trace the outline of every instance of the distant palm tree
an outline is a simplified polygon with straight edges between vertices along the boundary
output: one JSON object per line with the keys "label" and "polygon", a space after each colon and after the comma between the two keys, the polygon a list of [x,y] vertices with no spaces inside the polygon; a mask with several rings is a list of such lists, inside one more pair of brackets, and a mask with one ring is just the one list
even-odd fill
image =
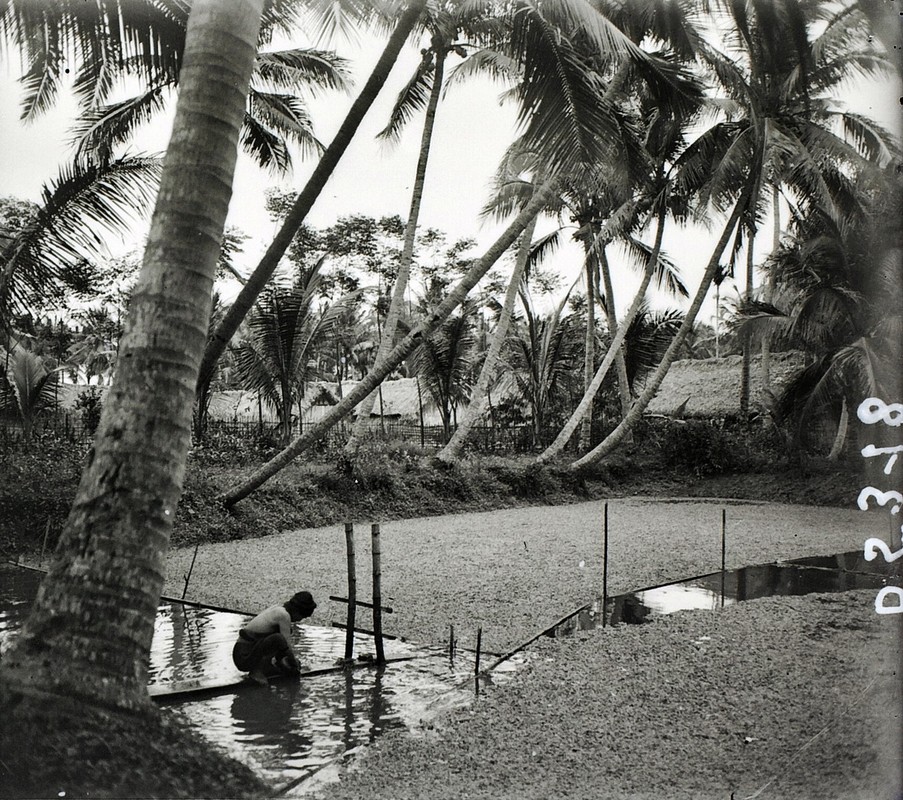
{"label": "distant palm tree", "polygon": [[315,308],[320,280],[321,258],[312,269],[305,271],[291,287],[272,287],[264,293],[248,320],[249,339],[241,343],[235,350],[236,375],[244,388],[257,392],[266,404],[275,410],[279,420],[283,444],[291,440],[293,412],[302,395],[304,384],[309,379],[316,364],[316,346],[344,309],[344,303],[336,303],[322,314]]}
{"label": "distant palm tree", "polygon": [[508,366],[516,382],[520,396],[524,398],[530,412],[534,447],[543,445],[555,411],[567,407],[573,393],[580,386],[582,345],[573,315],[564,315],[568,295],[547,315],[538,314],[534,308],[528,291],[525,286],[520,293],[524,314],[523,319],[516,320],[508,344]]}
{"label": "distant palm tree", "polygon": [[57,391],[61,369],[48,369],[40,356],[28,350],[21,345],[16,345],[10,353],[0,347],[0,362],[6,366],[0,378],[0,408],[13,414],[21,424],[26,441],[30,439],[34,425],[40,416],[57,407]]}
{"label": "distant palm tree", "polygon": [[447,318],[436,332],[425,338],[421,344],[408,360],[408,372],[420,378],[420,383],[428,392],[441,416],[445,442],[449,440],[457,420],[457,409],[468,402],[472,383],[475,348],[474,323],[474,306],[466,302],[458,311]]}

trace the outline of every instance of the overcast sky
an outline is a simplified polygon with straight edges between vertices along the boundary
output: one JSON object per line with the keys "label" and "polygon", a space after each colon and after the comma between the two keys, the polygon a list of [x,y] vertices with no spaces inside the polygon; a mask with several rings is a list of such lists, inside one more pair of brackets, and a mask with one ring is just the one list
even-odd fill
{"label": "overcast sky", "polygon": [[[496,222],[480,223],[479,212],[487,197],[487,186],[501,156],[516,132],[514,107],[500,105],[501,86],[487,82],[471,82],[453,87],[439,107],[420,224],[445,230],[451,239],[474,237],[483,251],[504,227]],[[419,49],[407,46],[388,83],[310,215],[307,221],[320,228],[350,214],[407,216],[423,116],[416,117],[396,146],[381,144],[373,137],[385,125],[393,100],[419,60]],[[27,126],[18,121],[20,65],[6,60],[0,72],[0,100],[5,111],[0,120],[0,158],[3,180],[0,195],[38,200],[41,185],[55,176],[59,165],[71,155],[67,128],[77,111],[71,98],[63,94],[54,109]],[[293,174],[285,178],[272,176],[243,155],[239,159],[228,222],[252,237],[235,262],[246,273],[253,269],[276,228],[262,206],[267,187],[300,190],[315,164],[296,157]],[[340,125],[356,93],[381,51],[383,42],[367,36],[355,44],[337,43],[334,48],[353,61],[355,84],[350,94],[332,92],[309,102],[318,137],[327,144]],[[844,100],[849,108],[869,115],[899,131],[901,93],[895,80],[851,86]],[[713,240],[703,229],[676,231],[673,226],[664,243],[692,292],[711,249]],[[131,152],[160,152],[165,149],[171,126],[171,109],[140,131]],[[622,311],[629,303],[638,280],[615,259],[617,308]],[[575,246],[563,248],[552,263],[571,281],[580,269],[580,252]],[[118,253],[140,244],[144,230],[140,230],[112,246]],[[715,307],[710,297],[699,318],[711,322]],[[655,307],[675,306],[676,302],[658,296]],[[538,233],[549,231],[557,224],[551,220],[543,222]],[[761,256],[757,253],[757,262],[768,253],[764,241]],[[727,284],[722,290],[727,297],[734,289]]]}

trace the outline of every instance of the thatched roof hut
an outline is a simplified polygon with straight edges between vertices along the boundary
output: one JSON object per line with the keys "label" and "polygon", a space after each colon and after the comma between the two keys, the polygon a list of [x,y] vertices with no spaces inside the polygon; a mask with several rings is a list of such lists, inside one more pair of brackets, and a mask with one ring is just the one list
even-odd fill
{"label": "thatched roof hut", "polygon": [[[671,367],[660,388],[647,409],[648,413],[669,416],[717,419],[738,417],[740,413],[739,397],[741,377],[742,357],[738,355],[717,359],[676,361]],[[772,353],[770,357],[770,380],[772,392],[779,393],[791,378],[805,364],[801,352],[788,352]],[[757,413],[766,410],[769,404],[761,383],[761,355],[752,359],[750,375],[750,410]]]}

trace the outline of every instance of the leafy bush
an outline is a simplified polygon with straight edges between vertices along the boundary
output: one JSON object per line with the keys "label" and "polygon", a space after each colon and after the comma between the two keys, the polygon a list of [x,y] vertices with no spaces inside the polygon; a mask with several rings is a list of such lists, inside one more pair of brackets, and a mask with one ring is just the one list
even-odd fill
{"label": "leafy bush", "polygon": [[93,435],[96,431],[100,419],[102,408],[102,396],[98,387],[94,386],[90,386],[86,391],[78,395],[73,406],[80,414],[82,426],[88,434]]}
{"label": "leafy bush", "polygon": [[745,443],[716,424],[698,420],[670,421],[654,433],[663,468],[674,468],[689,471],[698,476],[736,470],[749,462],[749,450]]}

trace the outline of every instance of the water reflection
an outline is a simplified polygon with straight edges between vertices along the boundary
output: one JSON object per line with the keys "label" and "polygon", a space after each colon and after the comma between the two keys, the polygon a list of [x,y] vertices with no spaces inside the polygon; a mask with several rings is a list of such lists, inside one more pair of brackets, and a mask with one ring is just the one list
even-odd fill
{"label": "water reflection", "polygon": [[[473,675],[473,655],[462,651],[451,661],[444,650],[423,649],[394,639],[385,641],[385,653],[390,662],[385,668],[359,661],[353,670],[337,670],[296,681],[279,681],[264,687],[246,682],[218,695],[183,695],[163,704],[164,713],[178,712],[204,736],[250,766],[288,795],[303,793],[306,780],[325,767],[358,750],[387,729],[402,726],[415,730],[442,709],[465,704],[474,696],[466,680]],[[162,602],[158,610],[150,656],[149,676],[150,688],[195,681],[241,679],[231,662],[231,648],[247,616],[175,602]],[[42,577],[42,573],[1,565],[0,570],[0,653],[24,622]],[[310,669],[331,668],[344,653],[345,631],[305,624],[294,626],[293,645],[304,668]],[[373,639],[355,634],[355,653],[373,655]]]}
{"label": "water reflection", "polygon": [[[684,610],[700,609],[709,610],[742,601],[766,597],[841,592],[859,589],[879,589],[900,575],[900,564],[870,564],[863,559],[861,551],[830,556],[801,559],[791,562],[753,566],[725,572],[723,576],[720,572],[608,598],[604,618],[604,625],[642,624],[654,617]],[[559,636],[603,626],[602,598],[599,599],[546,633],[551,636]]]}

